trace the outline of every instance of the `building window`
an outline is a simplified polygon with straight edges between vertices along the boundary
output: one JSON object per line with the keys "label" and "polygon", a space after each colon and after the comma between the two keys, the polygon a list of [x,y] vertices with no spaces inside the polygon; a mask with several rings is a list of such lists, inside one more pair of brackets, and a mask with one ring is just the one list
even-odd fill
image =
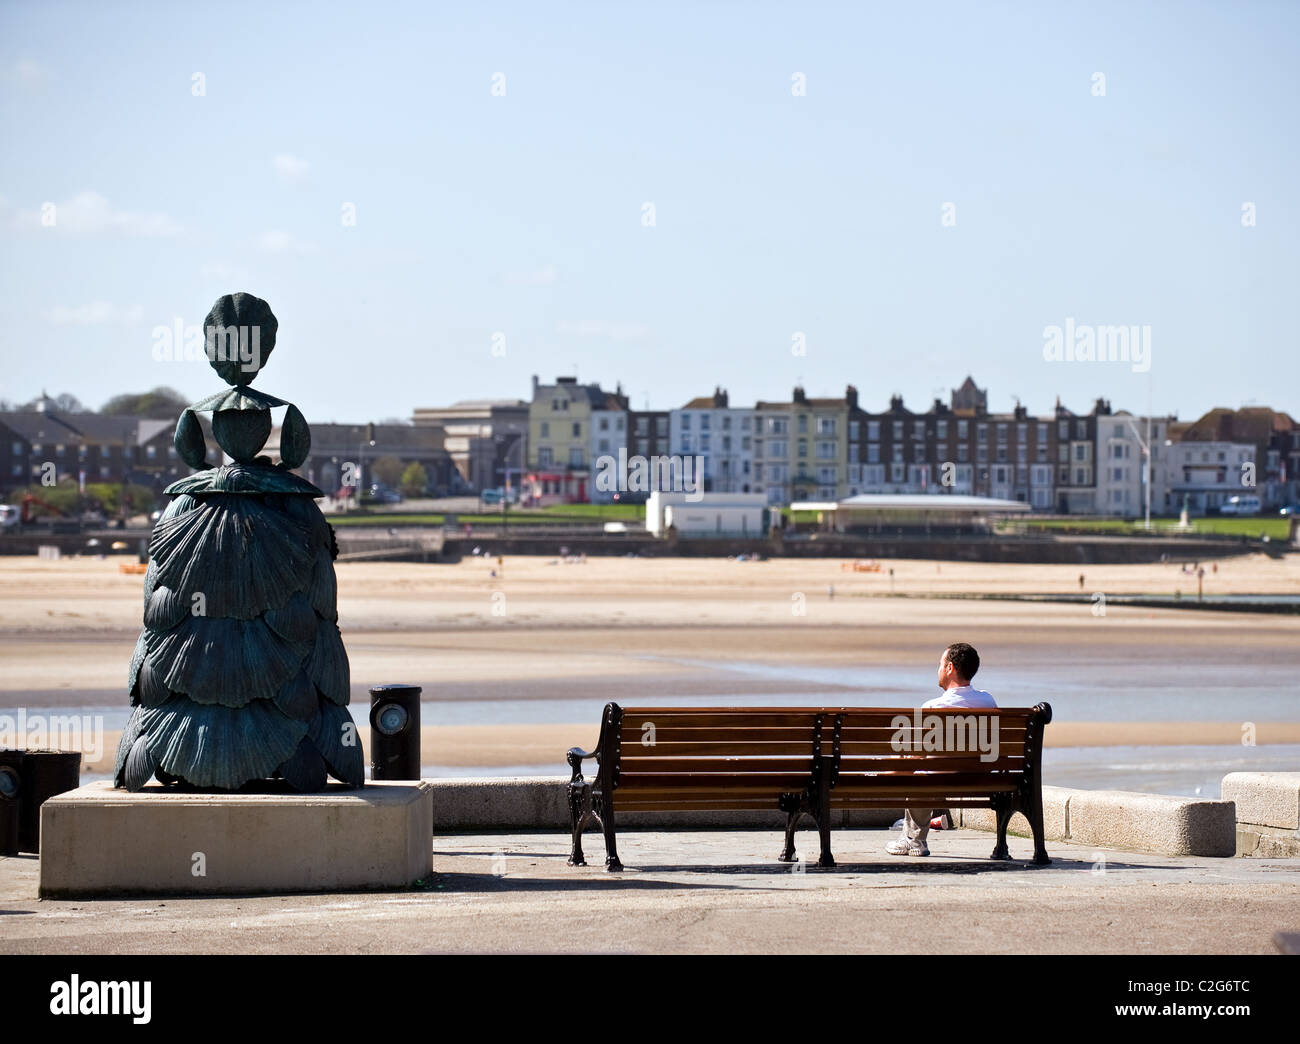
{"label": "building window", "polygon": [[569,463],[572,468],[579,468],[583,467],[583,452],[581,448],[575,447],[570,449],[570,458]]}
{"label": "building window", "polygon": [[599,430],[604,432],[609,430],[609,417],[602,416],[599,421]]}
{"label": "building window", "polygon": [[817,434],[822,435],[833,435],[835,432],[835,419],[831,417],[819,417],[816,423]]}
{"label": "building window", "polygon": [[681,421],[683,430],[690,430],[692,426],[692,415],[689,413],[683,413],[681,416]]}
{"label": "building window", "polygon": [[581,422],[574,422],[572,425],[572,437],[577,438],[581,437]]}
{"label": "building window", "polygon": [[549,422],[543,421],[540,425],[540,434],[542,438],[550,438]]}
{"label": "building window", "polygon": [[939,441],[946,440],[948,436],[948,421],[940,419],[936,423],[936,434]]}
{"label": "building window", "polygon": [[146,458],[151,461],[155,460],[157,456],[157,446],[151,443],[146,446]]}
{"label": "building window", "polygon": [[700,429],[707,432],[710,428],[711,415],[706,413],[701,415],[700,422]]}
{"label": "building window", "polygon": [[902,421],[894,421],[892,424],[892,436],[894,440],[902,440],[904,433],[904,426]]}
{"label": "building window", "polygon": [[[856,443],[859,439],[860,433],[860,423],[857,421],[851,421],[849,425],[850,434],[849,435],[851,441]],[[15,453],[19,452],[16,449]]]}
{"label": "building window", "polygon": [[871,442],[868,446],[868,463],[873,464],[879,463],[880,459],[880,448],[878,444]]}
{"label": "building window", "polygon": [[872,442],[878,441],[880,437],[880,421],[868,421],[868,440]]}
{"label": "building window", "polygon": [[808,455],[807,439],[800,439],[798,442],[798,456],[805,459]]}
{"label": "building window", "polygon": [[797,419],[798,429],[798,433],[802,434],[806,434],[808,430],[808,419],[806,415],[800,414]]}
{"label": "building window", "polygon": [[958,421],[958,438],[964,440],[968,438],[968,434],[969,428],[968,421],[963,419]]}

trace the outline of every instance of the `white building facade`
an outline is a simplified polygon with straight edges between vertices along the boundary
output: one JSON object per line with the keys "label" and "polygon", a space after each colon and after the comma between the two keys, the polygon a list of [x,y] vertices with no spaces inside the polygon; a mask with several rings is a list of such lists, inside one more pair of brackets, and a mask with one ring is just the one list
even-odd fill
{"label": "white building facade", "polygon": [[717,389],[713,396],[694,399],[681,408],[670,411],[669,437],[670,455],[684,457],[698,457],[703,460],[704,489],[709,492],[746,494],[758,490],[754,470],[755,411],[751,408],[730,408],[725,390]]}
{"label": "white building facade", "polygon": [[595,479],[602,466],[601,457],[610,457],[617,463],[620,451],[627,448],[628,414],[626,409],[592,409],[589,424],[589,437],[590,441],[588,458],[591,469],[591,479],[588,487],[590,503],[612,503],[616,492],[599,488]]}
{"label": "white building facade", "polygon": [[1224,442],[1174,442],[1168,448],[1168,485],[1166,511],[1171,514],[1180,513],[1185,497],[1190,514],[1203,514],[1215,511],[1232,496],[1255,493],[1255,447],[1251,444]]}

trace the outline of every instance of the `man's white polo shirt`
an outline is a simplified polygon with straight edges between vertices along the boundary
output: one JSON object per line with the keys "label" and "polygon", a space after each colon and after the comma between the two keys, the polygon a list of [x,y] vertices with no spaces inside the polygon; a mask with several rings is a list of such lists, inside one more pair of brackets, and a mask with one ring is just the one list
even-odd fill
{"label": "man's white polo shirt", "polygon": [[942,696],[933,699],[922,704],[922,709],[929,708],[959,707],[972,708],[996,708],[997,704],[988,692],[976,689],[969,685],[955,686],[946,690]]}

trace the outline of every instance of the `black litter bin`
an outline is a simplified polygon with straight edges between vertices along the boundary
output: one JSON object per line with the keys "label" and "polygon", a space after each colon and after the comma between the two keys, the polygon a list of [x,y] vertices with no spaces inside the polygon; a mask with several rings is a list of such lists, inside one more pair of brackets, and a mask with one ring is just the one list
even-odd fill
{"label": "black litter bin", "polygon": [[370,716],[371,736],[371,779],[376,780],[417,780],[421,778],[420,703],[421,686],[390,684],[369,689],[371,700]]}

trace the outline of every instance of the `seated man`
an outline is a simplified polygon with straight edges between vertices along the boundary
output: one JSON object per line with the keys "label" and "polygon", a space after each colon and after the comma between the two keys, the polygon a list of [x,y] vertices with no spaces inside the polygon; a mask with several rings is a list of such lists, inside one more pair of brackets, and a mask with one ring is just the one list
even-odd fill
{"label": "seated man", "polygon": [[[938,683],[944,694],[924,703],[921,708],[993,708],[997,706],[992,696],[987,692],[973,688],[970,683],[980,665],[978,653],[970,644],[956,643],[949,646],[941,655],[938,673]],[[926,843],[933,809],[906,809],[902,836],[886,845],[888,854],[926,856],[930,853]]]}

